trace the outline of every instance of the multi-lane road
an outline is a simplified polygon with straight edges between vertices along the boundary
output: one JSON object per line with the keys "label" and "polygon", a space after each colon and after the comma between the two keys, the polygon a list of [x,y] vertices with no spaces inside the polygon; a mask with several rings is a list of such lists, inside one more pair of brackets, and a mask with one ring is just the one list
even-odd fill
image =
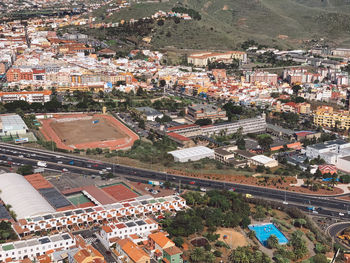
{"label": "multi-lane road", "polygon": [[307,207],[315,207],[317,212],[309,212],[315,214],[337,217],[346,219],[350,218],[348,213],[350,202],[337,199],[333,196],[318,196],[292,192],[235,183],[211,180],[188,177],[164,173],[105,162],[62,153],[23,147],[24,146],[0,143],[0,163],[8,163],[16,165],[25,164],[36,166],[38,161],[43,161],[47,163],[46,169],[58,171],[66,171],[91,176],[100,175],[101,171],[111,172],[132,181],[145,182],[149,180],[166,181],[176,184],[196,186],[211,189],[234,189],[236,192],[253,195],[255,197],[282,202],[287,202],[287,205],[296,206],[307,211]]}

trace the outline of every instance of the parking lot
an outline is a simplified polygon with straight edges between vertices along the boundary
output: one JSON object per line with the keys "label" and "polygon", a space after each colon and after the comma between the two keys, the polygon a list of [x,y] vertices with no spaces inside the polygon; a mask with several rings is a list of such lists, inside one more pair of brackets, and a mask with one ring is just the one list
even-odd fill
{"label": "parking lot", "polygon": [[69,189],[87,186],[92,185],[103,185],[108,183],[108,184],[120,181],[120,178],[118,177],[111,180],[102,180],[100,176],[94,176],[80,175],[67,172],[67,173],[58,174],[54,174],[46,176],[46,179],[49,181],[56,187],[61,191],[67,190]]}

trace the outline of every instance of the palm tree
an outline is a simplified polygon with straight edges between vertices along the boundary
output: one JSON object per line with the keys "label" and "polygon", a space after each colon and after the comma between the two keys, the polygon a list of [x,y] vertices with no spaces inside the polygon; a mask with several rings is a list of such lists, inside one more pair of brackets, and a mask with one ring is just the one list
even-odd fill
{"label": "palm tree", "polygon": [[193,262],[202,262],[204,258],[205,254],[205,252],[203,248],[196,248],[191,252],[190,257]]}
{"label": "palm tree", "polygon": [[277,236],[272,234],[267,240],[267,246],[270,248],[276,248],[278,246],[279,242],[278,238],[277,237]]}

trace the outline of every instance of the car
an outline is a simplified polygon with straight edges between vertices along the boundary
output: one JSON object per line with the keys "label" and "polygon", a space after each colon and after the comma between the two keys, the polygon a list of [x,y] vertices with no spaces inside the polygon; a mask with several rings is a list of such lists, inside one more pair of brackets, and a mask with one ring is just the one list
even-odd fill
{"label": "car", "polygon": [[107,170],[111,170],[113,168],[109,167],[106,167]]}
{"label": "car", "polygon": [[285,205],[288,205],[288,202],[287,201],[283,201],[284,206]]}
{"label": "car", "polygon": [[20,158],[24,158],[24,156],[22,155],[17,156]]}
{"label": "car", "polygon": [[191,181],[190,183],[189,181],[189,184],[194,185],[195,183],[195,181]]}
{"label": "car", "polygon": [[61,170],[64,172],[68,172],[68,169],[64,168]]}
{"label": "car", "polygon": [[62,164],[63,162],[62,161],[58,161],[57,164]]}
{"label": "car", "polygon": [[317,214],[318,214],[318,211],[314,210],[313,209],[312,213]]}
{"label": "car", "polygon": [[339,212],[339,216],[344,216],[344,213]]}
{"label": "car", "polygon": [[98,164],[94,164],[93,167],[98,167]]}

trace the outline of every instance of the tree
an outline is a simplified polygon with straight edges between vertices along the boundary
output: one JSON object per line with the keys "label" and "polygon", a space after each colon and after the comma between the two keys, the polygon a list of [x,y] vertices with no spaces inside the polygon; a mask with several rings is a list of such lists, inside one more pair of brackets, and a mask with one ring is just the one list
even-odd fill
{"label": "tree", "polygon": [[255,215],[254,213],[254,218],[258,220],[262,220],[265,219],[266,215],[266,210],[260,205],[259,204],[256,208]]}
{"label": "tree", "polygon": [[205,253],[204,249],[200,247],[201,248],[195,248],[195,249],[191,251],[190,257],[193,262],[203,262],[205,259]]}
{"label": "tree", "polygon": [[299,91],[302,89],[300,85],[294,85],[292,88],[294,94],[297,95],[298,95]]}
{"label": "tree", "polygon": [[306,226],[306,222],[307,223],[305,219],[301,218],[294,220],[294,224],[296,227],[300,227],[301,229],[305,224]]}
{"label": "tree", "polygon": [[273,140],[270,135],[266,134],[261,134],[263,135],[259,135],[257,139],[258,139],[258,142],[261,147],[264,151],[269,151],[270,149],[270,147],[273,142]]}
{"label": "tree", "polygon": [[177,247],[181,247],[183,245],[184,241],[182,237],[175,237],[173,240],[173,241]]}
{"label": "tree", "polygon": [[328,261],[327,257],[323,254],[317,254],[312,258],[312,262],[317,263],[328,263]]}
{"label": "tree", "polygon": [[267,240],[267,246],[272,249],[277,247],[279,245],[279,241],[276,235],[272,234]]}
{"label": "tree", "polygon": [[22,175],[26,175],[33,174],[34,170],[32,165],[25,165],[23,166],[22,166],[17,169],[17,173]]}
{"label": "tree", "polygon": [[247,149],[246,148],[246,144],[244,139],[242,138],[240,138],[236,140],[236,144],[238,148],[238,149],[243,150]]}
{"label": "tree", "polygon": [[197,120],[196,120],[195,124],[200,125],[198,126],[203,126],[212,124],[212,123],[211,119],[199,119]]}
{"label": "tree", "polygon": [[163,79],[162,78],[159,82],[159,86],[162,87],[164,87],[166,85],[166,81]]}

